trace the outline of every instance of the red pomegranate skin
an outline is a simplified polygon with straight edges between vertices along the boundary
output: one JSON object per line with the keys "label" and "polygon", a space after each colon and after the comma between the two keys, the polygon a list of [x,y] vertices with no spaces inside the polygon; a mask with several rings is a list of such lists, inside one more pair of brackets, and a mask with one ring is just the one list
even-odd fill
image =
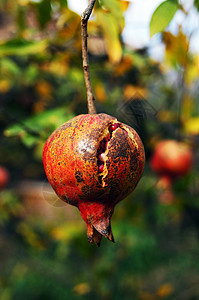
{"label": "red pomegranate skin", "polygon": [[111,217],[113,213],[115,205],[133,191],[137,184],[143,172],[145,161],[145,154],[143,145],[136,131],[129,126],[121,123],[115,118],[106,114],[83,114],[73,118],[56,129],[50,136],[45,144],[43,152],[43,162],[46,174],[49,182],[59,197],[65,202],[77,207],[80,211],[80,213],[87,226],[87,233],[88,241],[92,243],[94,240],[99,247],[102,235],[114,242],[111,226]]}
{"label": "red pomegranate skin", "polygon": [[161,176],[165,176],[171,181],[179,177],[181,177],[187,174],[190,170],[192,166],[193,160],[193,154],[189,147],[183,142],[181,142],[174,140],[163,140],[165,141],[160,141],[156,146],[150,161],[150,165],[153,171],[154,171]]}

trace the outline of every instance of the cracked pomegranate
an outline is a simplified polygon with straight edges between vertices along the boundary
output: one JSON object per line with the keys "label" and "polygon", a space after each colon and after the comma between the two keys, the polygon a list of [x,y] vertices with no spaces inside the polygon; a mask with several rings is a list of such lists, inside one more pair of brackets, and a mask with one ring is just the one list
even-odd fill
{"label": "cracked pomegranate", "polygon": [[142,143],[136,131],[129,126],[119,122],[114,117],[104,114],[86,114],[75,117],[62,125],[53,132],[46,142],[43,153],[43,161],[46,174],[51,185],[59,197],[64,201],[77,207],[80,211],[80,213],[87,226],[87,235],[89,242],[95,241],[99,247],[102,235],[114,242],[111,226],[111,219],[115,205],[133,191],[137,184],[143,172],[145,161],[145,155]]}

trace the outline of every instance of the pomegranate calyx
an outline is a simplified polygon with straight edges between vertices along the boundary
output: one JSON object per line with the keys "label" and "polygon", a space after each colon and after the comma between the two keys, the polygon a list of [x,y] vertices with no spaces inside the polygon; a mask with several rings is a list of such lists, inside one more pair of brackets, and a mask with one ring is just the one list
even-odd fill
{"label": "pomegranate calyx", "polygon": [[102,236],[95,228],[90,222],[88,223],[87,224],[87,238],[89,243],[91,243],[95,242],[98,247],[100,247]]}
{"label": "pomegranate calyx", "polygon": [[90,221],[93,226],[95,231],[97,231],[100,235],[105,237],[109,240],[113,242],[115,242],[114,237],[112,232],[111,223],[111,218],[109,215],[106,219],[105,217],[98,220],[92,220]]}
{"label": "pomegranate calyx", "polygon": [[80,213],[87,226],[87,237],[89,242],[91,243],[95,242],[98,246],[99,248],[102,236],[106,237],[108,239],[114,243],[114,239],[111,226],[111,218],[113,213],[114,207],[108,206],[105,201],[99,202],[92,201],[94,202],[88,202],[80,204],[79,207]]}
{"label": "pomegranate calyx", "polygon": [[104,222],[103,220],[98,223],[95,222],[94,226],[92,223],[93,222],[88,222],[87,225],[87,236],[88,242],[92,243],[95,242],[98,247],[100,247],[102,236],[106,237],[109,240],[113,242],[115,242],[110,223],[110,219],[109,222],[109,223],[107,227],[104,227]]}

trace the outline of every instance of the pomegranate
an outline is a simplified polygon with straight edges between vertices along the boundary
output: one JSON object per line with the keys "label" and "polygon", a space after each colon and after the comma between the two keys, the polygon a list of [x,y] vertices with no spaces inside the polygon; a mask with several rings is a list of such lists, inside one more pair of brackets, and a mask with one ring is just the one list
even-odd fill
{"label": "pomegranate", "polygon": [[127,125],[121,123],[115,118],[106,114],[83,114],[73,118],[56,129],[50,136],[45,144],[43,152],[43,162],[46,174],[49,182],[59,197],[64,201],[78,208],[83,219],[87,226],[87,233],[88,241],[92,243],[94,242],[99,246],[101,241],[102,235],[114,242],[111,226],[111,219],[115,205],[133,191],[137,184],[143,172],[145,161],[145,155],[143,146],[140,138],[134,129]]}
{"label": "pomegranate", "polygon": [[1,166],[0,167],[0,191],[6,186],[9,180],[9,178],[10,176],[8,171],[5,167]]}
{"label": "pomegranate", "polygon": [[166,176],[170,178],[171,180],[186,175],[190,170],[192,165],[193,157],[192,151],[189,148],[185,143],[176,141],[177,140],[166,140],[164,141],[160,141],[156,146],[150,162],[151,167],[157,174]]}
{"label": "pomegranate", "polygon": [[154,150],[153,154],[150,160],[150,165],[153,171],[159,175],[159,180],[157,184],[157,188],[160,193],[159,199],[161,203],[167,204],[171,204],[176,199],[173,193],[172,186],[173,181],[180,177],[185,176],[190,170],[192,166],[193,158],[193,153],[185,143],[174,140],[165,140],[159,142],[156,146]]}

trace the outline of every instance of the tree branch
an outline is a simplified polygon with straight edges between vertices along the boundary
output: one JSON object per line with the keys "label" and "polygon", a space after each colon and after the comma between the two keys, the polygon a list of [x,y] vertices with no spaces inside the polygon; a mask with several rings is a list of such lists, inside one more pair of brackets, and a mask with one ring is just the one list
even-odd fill
{"label": "tree branch", "polygon": [[95,114],[96,112],[95,104],[94,101],[95,101],[94,96],[92,90],[90,78],[89,63],[88,55],[87,42],[87,36],[88,38],[87,30],[87,26],[88,20],[91,14],[96,0],[90,0],[89,3],[89,4],[83,13],[81,17],[81,26],[82,46],[82,53],[83,65],[84,75],[87,92],[87,99],[88,113],[91,114]]}

